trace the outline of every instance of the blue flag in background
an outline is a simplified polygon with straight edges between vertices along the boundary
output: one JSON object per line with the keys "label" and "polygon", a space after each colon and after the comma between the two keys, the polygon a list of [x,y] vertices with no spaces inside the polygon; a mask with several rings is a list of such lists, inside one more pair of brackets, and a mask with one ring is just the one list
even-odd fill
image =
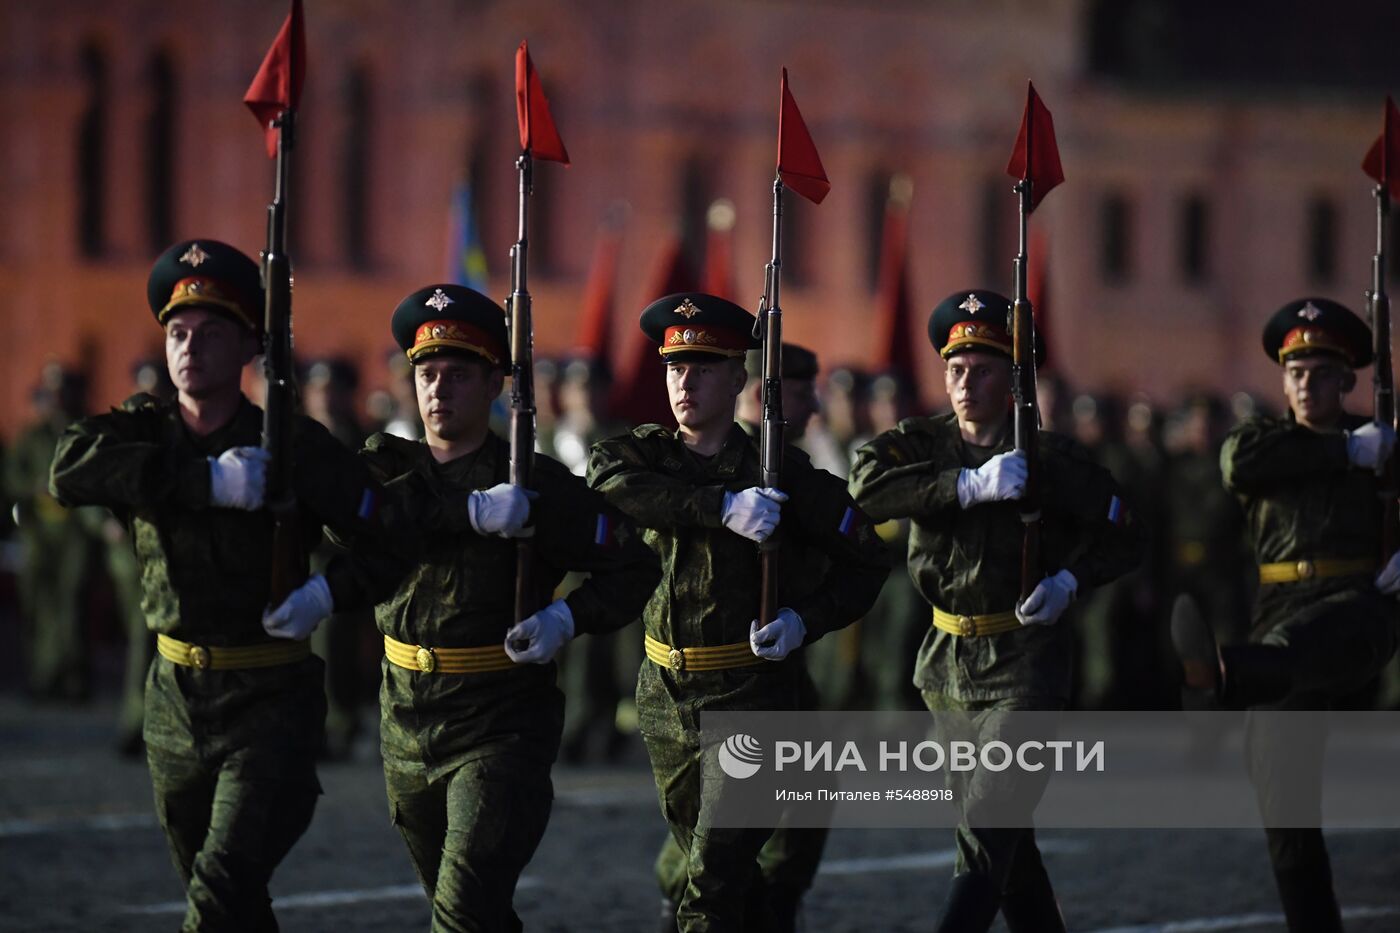
{"label": "blue flag in background", "polygon": [[448,247],[448,262],[447,277],[450,282],[472,288],[484,294],[488,291],[488,268],[473,207],[471,188],[467,183],[461,183],[454,187],[452,198]]}

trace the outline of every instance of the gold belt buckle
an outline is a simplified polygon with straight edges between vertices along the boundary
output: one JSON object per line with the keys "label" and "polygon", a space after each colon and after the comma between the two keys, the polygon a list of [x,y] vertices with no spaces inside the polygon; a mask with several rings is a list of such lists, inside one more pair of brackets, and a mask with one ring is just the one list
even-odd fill
{"label": "gold belt buckle", "polygon": [[686,661],[683,649],[672,647],[668,654],[668,664],[671,669],[679,671],[684,670]]}
{"label": "gold belt buckle", "polygon": [[191,645],[188,651],[188,659],[191,666],[197,669],[203,670],[208,668],[210,664],[210,655],[208,649],[201,646]]}
{"label": "gold belt buckle", "polygon": [[430,673],[434,671],[437,665],[435,655],[432,649],[427,647],[418,647],[415,657],[415,660],[419,670],[426,673]]}
{"label": "gold belt buckle", "polygon": [[1307,580],[1312,578],[1316,572],[1316,568],[1314,564],[1311,560],[1299,560],[1296,565],[1296,572],[1300,580]]}
{"label": "gold belt buckle", "polygon": [[976,621],[970,616],[966,615],[962,615],[957,618],[960,636],[969,637],[975,634],[976,630]]}

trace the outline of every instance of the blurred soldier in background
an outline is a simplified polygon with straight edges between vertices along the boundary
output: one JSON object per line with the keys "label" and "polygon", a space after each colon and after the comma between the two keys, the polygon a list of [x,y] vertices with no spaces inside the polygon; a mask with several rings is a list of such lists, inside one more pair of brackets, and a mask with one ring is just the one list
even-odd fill
{"label": "blurred soldier in background", "polygon": [[21,554],[19,589],[27,689],[34,699],[76,701],[88,700],[91,692],[90,656],[83,609],[93,549],[93,519],[62,508],[48,490],[48,472],[59,439],[67,425],[83,414],[85,383],[79,375],[52,361],[43,368],[40,385],[32,396],[34,420],[17,438],[4,463],[6,494],[13,502]]}
{"label": "blurred soldier in background", "polygon": [[[362,669],[360,645],[372,621],[372,608],[362,608],[336,613],[310,636],[313,650],[325,662],[327,710],[323,755],[329,761],[343,761],[351,756],[354,741],[361,730],[360,714]],[[326,428],[332,436],[352,453],[359,452],[367,436],[355,411],[355,396],[360,376],[354,364],[343,358],[331,357],[313,361],[307,369],[302,386],[302,398],[306,414]],[[334,555],[341,549],[324,536],[311,557],[311,573],[324,573]]]}

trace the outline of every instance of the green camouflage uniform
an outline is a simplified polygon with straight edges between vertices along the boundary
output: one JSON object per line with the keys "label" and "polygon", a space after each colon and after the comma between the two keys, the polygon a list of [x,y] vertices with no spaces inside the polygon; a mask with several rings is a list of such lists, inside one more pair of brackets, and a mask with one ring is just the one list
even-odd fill
{"label": "green camouflage uniform", "polygon": [[[313,762],[325,715],[322,662],[313,656],[280,666],[227,670],[182,667],[158,655],[147,672],[144,734],[159,818],[189,899],[183,929],[247,931],[277,929],[266,886],[274,869],[309,824],[320,789]],[[199,645],[221,647],[273,644],[260,625],[270,589],[272,522],[270,512],[211,507],[209,458],[233,447],[259,444],[263,413],[245,399],[229,423],[202,438],[187,430],[175,405],[139,394],[108,414],[79,420],[64,433],[54,459],[50,487],[64,504],[94,503],[111,509],[129,530],[141,568],[145,617],[151,631]],[[375,496],[364,467],[317,423],[300,417],[293,441],[294,489],[301,513],[303,542],[317,542],[326,523],[351,540],[370,528],[360,512]],[[357,581],[364,573],[345,565],[326,572],[337,604],[365,599]]]}
{"label": "green camouflage uniform", "polygon": [[[1016,502],[981,503],[965,510],[958,500],[957,481],[961,469],[979,467],[993,456],[1011,449],[1010,425],[1001,445],[983,448],[963,442],[955,415],[907,419],[859,449],[849,482],[855,499],[876,522],[907,516],[913,520],[909,551],[909,571],[924,598],[942,610],[955,614],[986,615],[1013,610],[1019,595],[1023,529]],[[1059,710],[1067,704],[1071,683],[1072,630],[1062,622],[1049,625],[1033,625],[998,634],[963,637],[929,626],[914,667],[914,680],[931,710],[972,712],[981,742],[997,739],[1005,723],[998,714],[1007,710]],[[1138,560],[1141,547],[1136,523],[1110,521],[1110,515],[1128,516],[1116,484],[1082,447],[1056,434],[1040,433],[1043,517],[1042,559],[1047,574],[1066,568],[1077,578],[1080,594],[1129,570]],[[956,871],[982,874],[1002,895],[1002,910],[1010,923],[1022,904],[1041,903],[1050,886],[1030,829],[975,829],[965,823],[958,828]],[[1043,772],[1020,780],[1026,785],[1008,789],[977,776],[971,785],[954,788],[963,810],[977,806],[977,798],[1014,792],[1033,809],[1048,779]]]}
{"label": "green camouflage uniform", "polygon": [[81,608],[94,540],[82,516],[59,506],[47,489],[49,467],[66,421],[51,417],[29,427],[18,438],[4,460],[6,493],[17,504],[18,536],[24,560],[18,582],[20,600],[24,616],[24,647],[28,689],[37,698],[84,700],[90,693],[89,653]]}
{"label": "green camouflage uniform", "polygon": [[[522,664],[508,670],[465,674],[425,673],[396,666],[383,661],[381,738],[389,808],[433,906],[433,931],[521,929],[512,905],[516,883],[543,835],[552,803],[551,767],[559,747],[564,710],[554,664]],[[392,595],[375,608],[379,630],[403,644],[449,648],[501,645],[513,622],[517,550],[516,541],[474,531],[467,514],[468,493],[508,481],[509,444],[492,433],[476,452],[439,465],[425,444],[378,433],[369,439],[361,457],[385,485],[388,498],[420,532],[406,554],[414,566]],[[658,580],[655,559],[631,525],[556,461],[537,454],[532,482],[540,497],[531,505],[538,605],[545,605],[567,570],[591,572],[590,579],[567,597],[577,634],[613,630],[635,619]]]}
{"label": "green camouflage uniform", "polygon": [[[1336,697],[1358,690],[1382,668],[1395,650],[1396,603],[1375,589],[1372,570],[1356,574],[1259,585],[1248,644],[1222,647],[1226,670],[1225,699],[1251,705],[1246,734],[1248,764],[1265,817],[1275,806],[1287,807],[1290,814],[1312,812],[1319,827],[1324,733],[1296,728],[1287,718],[1259,715],[1262,710],[1325,710]],[[1375,472],[1350,466],[1344,434],[1316,432],[1287,419],[1254,418],[1238,427],[1227,437],[1220,456],[1225,486],[1240,499],[1258,564],[1324,559],[1375,559],[1381,550],[1381,517]],[[1302,922],[1308,930],[1340,930],[1327,855],[1320,828],[1280,828],[1266,830],[1271,861],[1291,922],[1296,909],[1308,915]],[[1271,781],[1271,763],[1287,758],[1292,770],[1288,781]],[[1365,423],[1366,419],[1348,416],[1342,426],[1351,429]],[[1297,773],[1300,762],[1314,769],[1308,774]],[[1292,797],[1281,800],[1285,785]]]}
{"label": "green camouflage uniform", "polygon": [[[719,453],[709,459],[692,453],[674,431],[650,424],[594,446],[588,469],[589,483],[645,530],[646,541],[661,555],[663,577],[642,615],[645,633],[664,644],[682,647],[716,646],[746,642],[757,611],[760,587],[757,545],[722,526],[723,495],[755,486],[761,480],[757,444],[736,423]],[[662,811],[686,859],[686,883],[676,916],[683,932],[743,929],[745,912],[765,894],[758,882],[758,854],[772,829],[721,829],[708,825],[707,754],[701,743],[701,717],[708,711],[802,710],[805,669],[799,654],[779,662],[715,671],[673,670],[643,661],[636,689],[640,726],[656,780]],[[790,496],[775,534],[778,605],[791,608],[804,620],[807,644],[852,622],[872,605],[887,571],[883,547],[836,477],[812,467],[806,455],[791,445],[785,451],[779,487]],[[810,550],[820,551],[839,571],[821,576],[812,572]]]}

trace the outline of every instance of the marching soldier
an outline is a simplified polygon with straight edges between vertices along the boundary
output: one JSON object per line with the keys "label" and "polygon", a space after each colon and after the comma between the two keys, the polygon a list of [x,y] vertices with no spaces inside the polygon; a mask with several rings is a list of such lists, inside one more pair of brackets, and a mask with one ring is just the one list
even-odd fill
{"label": "marching soldier", "polygon": [[[172,403],[139,393],[112,411],[70,424],[59,443],[50,474],[53,494],[64,503],[105,505],[126,525],[140,563],[147,623],[157,635],[157,652],[146,681],[144,735],[158,815],[187,895],[186,930],[276,930],[267,887],[272,872],[309,824],[320,789],[313,762],[325,715],[322,665],[305,642],[271,641],[259,625],[270,595],[272,518],[262,507],[267,453],[258,447],[263,414],[240,393],[240,373],[258,352],[263,299],[258,266],[240,251],[212,239],[176,243],[157,260],[148,282],[148,304],[165,333],[166,362],[178,394]],[[313,420],[297,419],[294,442],[294,489],[306,543],[316,542],[325,523],[352,539],[370,527],[367,512],[376,494],[362,465]],[[318,578],[328,600],[354,601],[356,575],[347,564]]]}
{"label": "marching soldier", "polygon": [[[744,354],[755,346],[753,317],[737,305],[704,293],[674,294],[654,302],[641,314],[642,331],[659,345],[676,431],[652,424],[594,446],[588,470],[589,483],[645,529],[646,541],[661,555],[663,579],[643,613],[647,659],[638,675],[637,700],[641,730],[652,764],[664,816],[685,860],[685,879],[675,918],[680,931],[773,929],[765,912],[757,858],[772,829],[722,829],[711,826],[699,721],[709,711],[802,709],[804,669],[794,650],[852,622],[872,604],[887,570],[881,544],[836,477],[817,469],[793,446],[784,451],[780,489],[759,487],[760,466],[757,444],[734,420],[736,401],[745,384]],[[761,629],[756,619],[760,595],[759,560],[756,545],[777,534],[778,616]],[[814,551],[840,571],[822,574],[812,562]]]}
{"label": "marching soldier", "polygon": [[[951,415],[906,419],[859,450],[850,480],[853,495],[874,521],[911,517],[909,568],[920,591],[933,606],[932,621],[915,662],[914,679],[931,711],[969,712],[983,742],[995,736],[1006,710],[1061,710],[1069,699],[1072,632],[1056,622],[1078,592],[1121,575],[1138,560],[1139,541],[1115,482],[1078,445],[1055,434],[1041,433],[1044,577],[1024,603],[1019,603],[1023,527],[1015,502],[1023,493],[1028,468],[1023,454],[1012,449],[1011,398],[1013,342],[1007,328],[1010,301],[992,291],[976,290],[952,295],[937,306],[929,320],[929,337],[945,363],[945,385],[954,410]],[[1005,790],[974,780],[956,792],[965,817],[958,829],[956,871],[937,931],[965,933],[988,930],[999,909],[1012,932],[1065,929],[1031,829],[990,829],[969,825],[966,812],[982,797],[1002,796]],[[1037,775],[1011,790],[1035,801],[1043,791],[1045,777]]]}
{"label": "marching soldier", "polygon": [[[1400,555],[1376,573],[1382,542],[1382,509],[1378,508],[1377,466],[1386,462],[1394,442],[1393,430],[1344,411],[1344,397],[1356,384],[1355,370],[1372,362],[1371,335],[1365,324],[1344,306],[1323,298],[1291,301],[1272,316],[1263,333],[1264,350],[1282,367],[1283,387],[1290,411],[1282,419],[1255,417],[1232,430],[1220,454],[1224,484],[1241,501],[1260,576],[1248,642],[1217,647],[1209,624],[1197,613],[1175,612],[1171,628],[1188,689],[1214,695],[1222,705],[1250,708],[1246,734],[1248,764],[1266,822],[1282,813],[1287,828],[1266,828],[1269,854],[1290,932],[1326,933],[1343,929],[1320,825],[1321,772],[1325,735],[1264,711],[1325,710],[1336,697],[1358,690],[1384,666],[1395,650],[1396,595],[1400,593]],[[1285,757],[1289,763],[1288,780],[1280,779]]]}
{"label": "marching soldier", "polygon": [[[819,866],[828,833],[825,827],[778,827],[763,845],[758,857],[764,897],[770,916],[770,929],[776,933],[795,930],[802,897],[811,886]],[[800,345],[782,343],[782,398],[786,440],[794,444],[800,441],[812,416],[820,409],[814,384],[819,368],[816,354]],[[673,836],[668,834],[656,862],[656,871],[663,894],[661,931],[676,930],[676,905],[681,901],[687,881],[686,857]],[[746,368],[749,380],[739,399],[736,413],[739,423],[751,437],[758,438],[761,424],[761,353],[747,353]],[[818,709],[821,702],[806,663],[805,650],[792,661],[803,665],[800,694],[803,709]],[[809,555],[815,566],[826,566],[826,558],[818,551]],[[849,627],[830,639],[819,642],[814,647],[825,646],[852,631]],[[846,671],[832,669],[829,673],[841,677]],[[833,669],[840,659],[833,658]]]}
{"label": "marching soldier", "polygon": [[[616,629],[636,618],[659,578],[655,559],[631,525],[554,459],[536,455],[533,491],[509,485],[509,443],[489,430],[492,404],[501,392],[509,352],[504,313],[492,300],[466,287],[446,284],[426,287],[406,297],[394,312],[391,329],[411,366],[426,440],[414,442],[385,433],[369,438],[361,457],[386,488],[386,504],[417,533],[401,545],[412,570],[374,610],[383,639],[381,746],[390,812],[431,902],[433,931],[520,931],[512,903],[516,883],[543,836],[553,800],[550,768],[559,750],[564,709],[551,658],[575,634]],[[517,550],[515,536],[533,537],[538,612],[513,626]],[[303,639],[327,607],[306,606],[297,592],[266,620],[269,634]],[[568,570],[591,572],[589,580],[562,600],[549,597]]]}

